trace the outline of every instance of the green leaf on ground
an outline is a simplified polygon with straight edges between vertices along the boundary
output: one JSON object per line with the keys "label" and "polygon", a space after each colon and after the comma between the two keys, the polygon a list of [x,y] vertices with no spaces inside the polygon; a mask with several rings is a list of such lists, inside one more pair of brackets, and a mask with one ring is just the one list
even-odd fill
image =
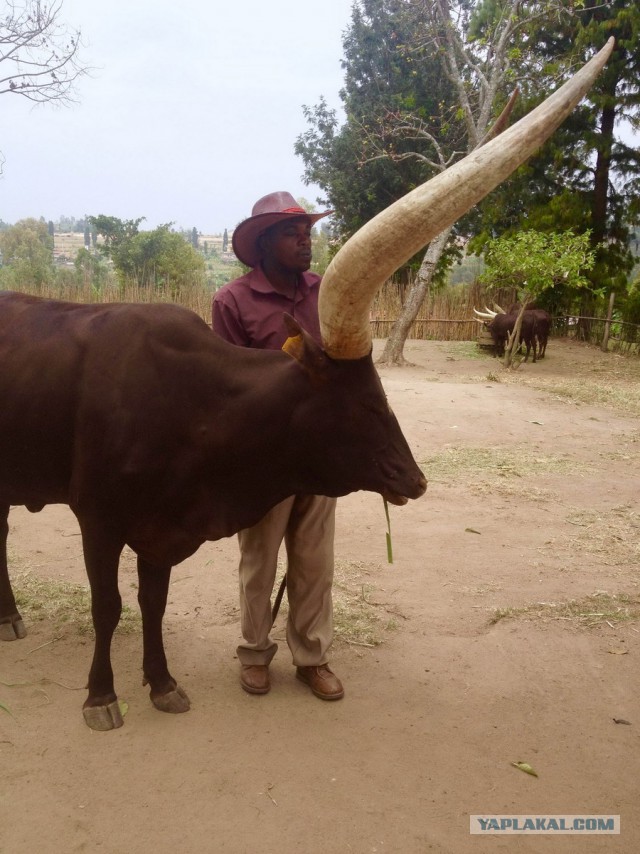
{"label": "green leaf on ground", "polygon": [[528,774],[535,777],[539,777],[537,773],[532,767],[529,763],[518,761],[520,762],[512,762],[511,765]]}

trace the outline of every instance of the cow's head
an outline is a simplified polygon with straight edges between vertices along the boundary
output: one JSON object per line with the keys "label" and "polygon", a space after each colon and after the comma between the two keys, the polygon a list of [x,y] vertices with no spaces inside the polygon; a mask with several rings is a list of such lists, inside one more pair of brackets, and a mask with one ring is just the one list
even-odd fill
{"label": "cow's head", "polygon": [[290,337],[282,349],[298,361],[302,369],[300,381],[313,387],[313,394],[301,394],[290,416],[290,430],[297,438],[295,445],[297,457],[292,468],[308,491],[311,487],[315,493],[338,496],[359,490],[378,492],[393,504],[401,505],[422,495],[426,489],[426,479],[414,460],[406,440],[390,407],[369,353],[363,357],[345,360],[332,359],[291,317],[286,316]]}
{"label": "cow's head", "polygon": [[480,323],[493,334],[497,327],[495,320],[498,316],[498,312],[492,310],[485,306],[484,312],[474,308],[473,310],[476,316],[476,320]]}

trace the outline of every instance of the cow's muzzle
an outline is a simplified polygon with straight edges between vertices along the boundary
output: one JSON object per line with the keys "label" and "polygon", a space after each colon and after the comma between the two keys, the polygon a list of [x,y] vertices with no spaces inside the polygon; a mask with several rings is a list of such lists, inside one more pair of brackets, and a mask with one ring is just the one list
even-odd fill
{"label": "cow's muzzle", "polygon": [[383,498],[390,503],[399,506],[403,506],[411,499],[416,499],[422,496],[427,491],[427,480],[422,474],[416,480],[414,487],[402,494],[394,492],[390,490],[385,490],[382,494]]}

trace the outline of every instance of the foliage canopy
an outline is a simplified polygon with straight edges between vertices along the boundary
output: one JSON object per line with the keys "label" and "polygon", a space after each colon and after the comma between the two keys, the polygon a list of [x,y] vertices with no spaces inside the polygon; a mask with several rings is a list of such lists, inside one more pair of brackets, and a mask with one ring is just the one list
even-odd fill
{"label": "foliage canopy", "polygon": [[143,287],[167,286],[176,289],[204,276],[205,264],[203,257],[183,235],[171,231],[171,223],[165,224],[153,230],[140,232],[138,227],[144,218],[124,221],[114,217],[99,215],[88,217],[97,233],[103,237],[102,252],[111,259],[121,283],[133,280]]}
{"label": "foliage canopy", "polygon": [[584,274],[593,267],[595,253],[590,247],[590,236],[588,232],[576,235],[569,231],[561,233],[543,233],[533,230],[526,230],[490,241],[485,248],[485,268],[478,281],[491,288],[514,288],[522,302],[535,300],[551,288],[558,288],[568,293],[588,286],[590,281]]}
{"label": "foliage canopy", "polygon": [[39,290],[53,275],[53,240],[44,221],[32,218],[22,220],[0,232],[0,251],[2,255],[2,287],[16,290],[22,282],[27,282]]}

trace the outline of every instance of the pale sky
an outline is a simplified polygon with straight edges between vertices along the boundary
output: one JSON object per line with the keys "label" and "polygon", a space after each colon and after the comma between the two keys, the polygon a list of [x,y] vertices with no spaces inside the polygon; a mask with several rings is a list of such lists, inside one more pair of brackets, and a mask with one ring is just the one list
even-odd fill
{"label": "pale sky", "polygon": [[249,214],[257,198],[274,190],[287,190],[314,203],[320,190],[302,183],[304,164],[292,151],[297,137],[307,129],[301,105],[315,105],[323,94],[332,107],[340,108],[342,36],[350,21],[352,0],[269,0],[62,0],[61,19],[82,31],[82,58],[94,70],[78,82],[78,103],[69,107],[35,106],[23,98],[7,94],[0,96],[0,149],[5,159],[0,185],[0,218],[9,224],[28,216],[57,221],[60,216],[109,215],[127,220],[145,216],[144,230],[166,222],[207,233],[231,229]]}
{"label": "pale sky", "polygon": [[0,181],[0,218],[9,224],[28,216],[56,221],[63,215],[75,217],[102,214],[128,219],[147,217],[141,228],[150,229],[167,222],[207,234],[230,230],[250,213],[254,202],[264,194],[282,189],[315,203],[320,189],[303,183],[304,163],[292,151],[297,137],[307,129],[301,105],[315,106],[323,95],[342,117],[339,91],[344,82],[342,36],[350,22],[352,0],[166,0],[62,0],[61,20],[83,31],[82,59],[94,70],[78,82],[78,102],[68,107],[34,106],[26,99],[8,94],[0,95],[0,150],[6,159]]}

